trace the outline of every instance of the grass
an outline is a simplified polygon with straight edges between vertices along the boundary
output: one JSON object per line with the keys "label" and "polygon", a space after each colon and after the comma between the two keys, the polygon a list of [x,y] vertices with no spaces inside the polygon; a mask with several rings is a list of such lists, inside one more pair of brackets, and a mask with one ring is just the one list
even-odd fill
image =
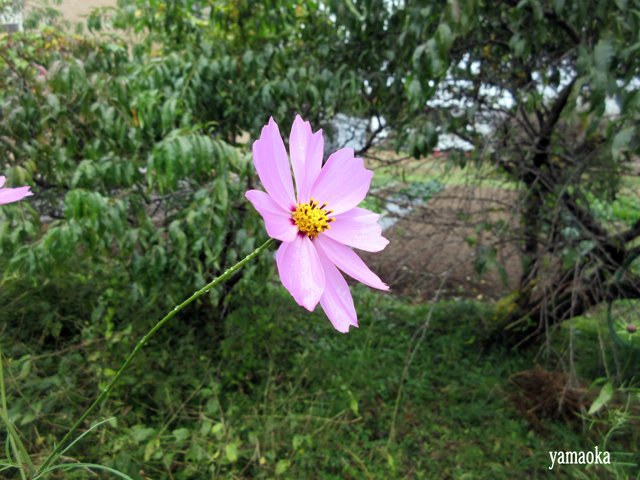
{"label": "grass", "polygon": [[[427,183],[434,180],[446,185],[455,186],[466,186],[514,190],[520,187],[517,182],[513,182],[507,175],[498,171],[493,165],[487,164],[475,168],[455,166],[443,159],[428,158],[430,159],[407,159],[393,166],[387,166],[375,161],[368,161],[366,166],[375,170],[375,175],[372,182],[372,188],[384,188],[397,184],[401,179],[403,183],[416,182]],[[611,202],[593,197],[589,198],[590,208],[597,217],[606,223],[619,222],[627,225],[631,225],[640,218],[640,204],[638,200],[638,192],[640,188],[640,177],[634,176],[623,176],[620,190],[615,201]],[[373,154],[388,161],[406,157],[403,153],[397,154],[392,151],[380,151]]]}
{"label": "grass", "polygon": [[[435,180],[447,185],[463,185],[488,188],[514,189],[518,188],[516,183],[509,180],[507,176],[498,172],[495,167],[488,164],[475,168],[463,168],[456,166],[444,159],[428,158],[430,159],[407,159],[393,166],[386,166],[375,161],[368,161],[367,166],[374,169],[375,173],[372,184],[374,188],[387,186],[391,183],[396,182],[400,179],[405,182],[419,181],[424,182]],[[406,156],[401,153],[397,155],[393,152],[387,151],[373,153],[387,160],[394,160]]]}
{"label": "grass", "polygon": [[[299,307],[282,287],[272,284],[267,295],[256,301],[232,300],[228,307],[231,312],[224,324],[210,316],[181,316],[144,349],[92,422],[115,418],[92,432],[67,453],[67,461],[97,462],[120,470],[139,480],[221,478],[349,479],[439,478],[449,479],[625,478],[605,470],[567,464],[549,471],[549,451],[590,450],[603,439],[597,428],[582,434],[579,421],[573,425],[543,421],[543,431],[534,430],[516,407],[517,390],[507,382],[511,374],[533,368],[537,348],[523,352],[484,347],[475,340],[493,314],[493,306],[469,301],[438,303],[434,308],[430,326],[401,382],[411,338],[427,319],[430,305],[416,305],[360,287],[353,289],[361,327],[345,335],[335,332],[319,307],[312,315]],[[144,324],[119,319],[114,336],[75,349],[80,343],[103,338],[105,324],[85,325],[79,334],[58,342],[55,353],[47,335],[17,344],[9,342],[11,331],[21,326],[9,323],[2,338],[7,364],[9,414],[23,434],[29,451],[45,454],[109,378],[146,328]],[[597,336],[587,329],[575,337],[587,370],[579,372],[593,379],[604,374],[598,360]],[[608,445],[610,451],[638,452],[638,434],[627,432]],[[87,472],[77,469],[52,478],[91,478]],[[560,350],[567,339],[567,330],[558,329],[553,345]],[[553,360],[545,365],[553,370]]]}

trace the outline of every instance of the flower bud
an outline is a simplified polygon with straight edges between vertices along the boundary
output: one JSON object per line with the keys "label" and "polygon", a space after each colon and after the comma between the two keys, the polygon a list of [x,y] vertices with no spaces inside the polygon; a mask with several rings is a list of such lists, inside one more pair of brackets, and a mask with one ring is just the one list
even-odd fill
{"label": "flower bud", "polygon": [[632,334],[636,333],[637,329],[636,325],[632,324],[628,324],[627,327],[627,332],[631,334]]}

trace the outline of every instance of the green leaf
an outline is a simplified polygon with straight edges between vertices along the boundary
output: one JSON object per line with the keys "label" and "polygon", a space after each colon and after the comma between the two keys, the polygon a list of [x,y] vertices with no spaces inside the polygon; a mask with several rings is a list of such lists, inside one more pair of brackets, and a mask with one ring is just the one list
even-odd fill
{"label": "green leaf", "polygon": [[301,446],[305,439],[305,436],[299,434],[295,434],[293,438],[293,449],[296,450]]}
{"label": "green leaf", "polygon": [[516,42],[514,49],[514,55],[517,57],[521,58],[523,55],[525,51],[525,49],[527,45],[527,41],[525,39],[521,39]]}
{"label": "green leaf", "polygon": [[163,106],[161,112],[162,129],[165,132],[172,128],[175,120],[176,115],[177,101],[174,97],[166,101]]}
{"label": "green leaf", "polygon": [[411,102],[418,103],[420,100],[422,92],[421,84],[416,75],[410,83],[408,90],[408,97]]}
{"label": "green leaf", "polygon": [[351,391],[347,391],[350,397],[350,407],[353,412],[357,417],[358,414],[358,404],[357,400]]}
{"label": "green leaf", "polygon": [[27,413],[22,419],[20,423],[21,425],[25,425],[31,423],[36,417],[36,415],[32,413]]}
{"label": "green leaf", "polygon": [[226,446],[226,455],[229,461],[233,463],[237,462],[238,456],[238,449],[236,445],[237,444],[231,443]]}
{"label": "green leaf", "polygon": [[22,364],[19,376],[20,380],[26,378],[29,374],[31,370],[31,361],[32,360],[28,359]]}
{"label": "green leaf", "polygon": [[223,427],[222,423],[217,423],[213,425],[211,429],[211,433],[215,434],[219,432],[223,429]]}
{"label": "green leaf", "polygon": [[243,58],[243,62],[245,65],[249,65],[252,61],[254,57],[254,53],[252,50],[248,50],[244,53]]}
{"label": "green leaf", "polygon": [[290,466],[291,465],[291,461],[287,459],[282,459],[284,460],[279,460],[276,465],[275,473],[276,475],[280,475],[286,472]]}
{"label": "green leaf", "polygon": [[589,139],[598,129],[600,125],[600,118],[597,118],[591,122],[590,123],[587,128],[585,132],[585,136]]}
{"label": "green leaf", "polygon": [[185,428],[180,428],[173,431],[172,430],[172,435],[174,435],[175,436],[177,441],[179,442],[183,441],[187,439],[191,436],[191,433],[189,429]]}
{"label": "green leaf", "polygon": [[395,471],[396,468],[395,461],[394,457],[391,454],[387,453],[387,461],[388,465],[392,471]]}
{"label": "green leaf", "polygon": [[145,440],[155,433],[155,431],[153,428],[149,428],[144,425],[139,424],[132,427],[131,432],[131,436],[133,440],[137,443],[139,443]]}
{"label": "green leaf", "polygon": [[200,433],[204,436],[208,435],[211,431],[212,427],[212,422],[208,420],[204,420],[200,428]]}
{"label": "green leaf", "polygon": [[473,237],[469,236],[465,238],[465,240],[470,248],[472,248],[477,245],[478,239],[477,237]]}
{"label": "green leaf", "polygon": [[615,55],[615,51],[613,43],[610,39],[601,39],[595,47],[594,52],[595,64],[598,71],[604,72],[608,72],[612,59]]}
{"label": "green leaf", "polygon": [[508,288],[509,287],[508,278],[506,274],[506,272],[502,264],[498,262],[497,261],[496,266],[497,270],[499,274],[501,280],[504,286]]}
{"label": "green leaf", "polygon": [[486,257],[488,265],[488,268],[492,268],[494,266],[497,255],[497,248],[493,247],[491,247],[488,251]]}
{"label": "green leaf", "polygon": [[353,411],[355,415],[358,415],[358,403],[354,396],[352,397],[350,401],[350,407],[352,411]]}
{"label": "green leaf", "polygon": [[427,46],[426,43],[422,43],[424,44],[419,45],[414,51],[412,59],[413,60],[414,68],[418,69],[420,59]]}
{"label": "green leaf", "polygon": [[147,444],[145,448],[144,455],[144,459],[145,461],[149,461],[155,451],[158,440],[154,439],[147,443]]}
{"label": "green leaf", "polygon": [[614,391],[613,387],[610,381],[604,385],[595,401],[594,401],[589,410],[588,414],[591,415],[598,411],[602,407],[612,398]]}
{"label": "green leaf", "polygon": [[544,18],[544,15],[542,7],[538,0],[530,0],[529,4],[530,3],[533,9],[534,15],[534,19],[539,22],[540,21]]}
{"label": "green leaf", "polygon": [[436,46],[436,38],[430,38],[426,43],[427,50],[431,61],[431,65],[434,75],[439,74],[442,66],[442,63],[438,55],[438,50]]}
{"label": "green leaf", "polygon": [[200,461],[205,455],[203,449],[199,446],[198,442],[194,439],[191,443],[185,455],[185,459],[196,462]]}
{"label": "green leaf", "polygon": [[266,105],[270,105],[272,97],[271,96],[271,88],[269,83],[266,83],[263,87],[261,91],[262,102]]}
{"label": "green leaf", "polygon": [[438,33],[440,41],[445,49],[445,51],[449,49],[453,41],[453,37],[451,29],[446,23],[442,23],[438,25]]}
{"label": "green leaf", "polygon": [[216,193],[217,199],[222,210],[226,212],[228,205],[228,190],[227,185],[223,178],[219,177],[216,182]]}
{"label": "green leaf", "polygon": [[497,249],[486,245],[482,245],[478,250],[476,254],[476,258],[474,262],[474,268],[479,277],[481,277],[489,270],[494,267],[497,254]]}
{"label": "green leaf", "polygon": [[621,151],[628,149],[635,130],[634,126],[626,129],[622,130],[616,134],[612,143],[612,153],[613,159],[617,161],[619,159]]}
{"label": "green leaf", "polygon": [[47,95],[47,103],[49,106],[51,110],[51,117],[56,117],[59,115],[60,111],[60,102],[58,98],[55,94],[51,93]]}

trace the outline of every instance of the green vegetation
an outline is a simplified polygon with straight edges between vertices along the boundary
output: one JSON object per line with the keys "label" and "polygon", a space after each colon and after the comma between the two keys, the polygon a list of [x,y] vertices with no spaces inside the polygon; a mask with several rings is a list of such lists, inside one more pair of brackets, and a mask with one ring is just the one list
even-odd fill
{"label": "green vegetation", "polygon": [[[335,139],[331,120],[337,114],[371,120],[360,153],[375,169],[374,192],[362,205],[382,213],[389,199],[377,194],[387,189],[403,201],[426,204],[446,186],[514,190],[514,205],[443,218],[432,226],[450,225],[463,246],[479,275],[494,267],[506,278],[499,251],[506,244],[523,256],[518,286],[496,305],[452,297],[433,304],[352,287],[361,328],[339,335],[318,307],[313,314],[299,307],[277,280],[272,251],[264,251],[247,266],[178,313],[146,345],[109,396],[72,437],[86,433],[42,479],[112,478],[117,470],[135,480],[174,480],[210,478],[388,479],[640,478],[637,337],[630,325],[638,320],[640,233],[639,179],[630,175],[639,153],[640,0],[495,0],[357,0],[236,0],[120,0],[117,8],[95,10],[87,20],[88,35],[66,33],[48,8],[37,9],[23,32],[0,34],[0,171],[10,187],[29,185],[35,194],[22,202],[0,206],[0,337],[6,404],[0,406],[38,467],[111,380],[142,337],[175,306],[267,240],[263,221],[243,196],[248,189],[260,188],[249,148],[272,115],[285,138],[297,113]],[[588,451],[597,446],[613,452],[611,466],[562,465],[550,472],[549,451]],[[440,134],[458,134],[474,146],[468,155],[453,149],[437,160],[431,157]],[[8,434],[0,478],[27,480],[30,475],[12,463],[20,461]],[[613,335],[609,335],[606,305],[615,300]],[[607,98],[616,100],[620,115],[605,115]],[[93,463],[115,470],[93,473],[80,464]],[[498,215],[509,209],[513,223]],[[418,272],[443,279],[443,272]],[[396,163],[400,151],[411,157]]]}
{"label": "green vegetation", "polygon": [[377,188],[400,179],[405,182],[423,182],[434,181],[441,182],[447,185],[471,185],[486,188],[494,188],[515,189],[519,186],[510,180],[504,173],[499,171],[494,167],[486,164],[472,169],[462,167],[446,160],[422,159],[417,160],[413,159],[404,161],[400,165],[393,167],[386,167],[382,165],[375,165],[375,175],[372,185]]}
{"label": "green vegetation", "polygon": [[[360,287],[353,289],[361,327],[345,336],[334,331],[322,312],[310,314],[298,307],[282,287],[270,283],[266,296],[250,305],[233,301],[224,326],[211,321],[191,322],[181,315],[144,350],[100,410],[98,419],[113,419],[96,429],[65,454],[69,463],[75,459],[107,465],[142,480],[141,472],[154,479],[219,478],[417,478],[546,478],[550,461],[548,450],[591,450],[602,442],[601,430],[595,428],[583,437],[579,420],[568,423],[543,420],[542,430],[533,430],[530,423],[517,408],[519,392],[507,380],[510,375],[531,368],[537,349],[521,352],[480,346],[477,339],[494,312],[491,306],[469,301],[445,302],[435,305],[426,334],[407,371],[394,424],[394,411],[410,339],[428,318],[430,305],[413,306],[387,295],[381,296]],[[64,430],[59,425],[67,424],[112,376],[144,330],[141,322],[131,322],[107,339],[109,324],[103,320],[84,326],[79,334],[55,339],[50,335],[18,342],[3,336],[3,351],[10,360],[6,372],[11,417],[26,436],[30,451],[47,451]],[[582,375],[591,379],[605,375],[593,354],[598,341],[597,332],[579,330],[575,334]],[[638,430],[626,425],[624,437],[615,436],[609,447],[614,461],[626,461],[625,452],[638,452]],[[601,478],[612,473],[608,470],[565,465],[557,478]],[[554,338],[554,348],[569,340],[566,331]],[[64,478],[88,478],[81,470],[66,472]],[[64,351],[42,347],[57,340]],[[389,442],[391,425],[395,425],[394,441]]]}

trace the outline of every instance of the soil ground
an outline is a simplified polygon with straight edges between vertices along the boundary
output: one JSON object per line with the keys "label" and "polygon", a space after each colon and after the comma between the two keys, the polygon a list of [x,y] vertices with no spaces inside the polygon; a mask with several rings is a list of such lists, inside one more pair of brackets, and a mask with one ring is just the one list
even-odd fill
{"label": "soil ground", "polygon": [[86,20],[83,16],[88,15],[93,8],[110,6],[115,8],[117,5],[117,0],[62,0],[61,5],[55,7],[63,13],[64,17],[72,23],[72,27],[77,22],[82,22],[86,24]]}
{"label": "soil ground", "polygon": [[517,285],[522,271],[520,253],[514,242],[506,242],[498,245],[497,261],[505,268],[507,287],[494,267],[479,277],[474,267],[474,256],[477,246],[471,247],[466,239],[478,238],[478,245],[486,245],[498,239],[493,231],[476,233],[477,227],[487,221],[493,223],[502,220],[510,227],[517,227],[518,216],[511,214],[517,201],[517,190],[456,185],[447,188],[432,198],[427,205],[413,212],[382,233],[390,242],[384,251],[375,253],[359,252],[365,263],[387,283],[394,294],[414,296],[422,300],[432,300],[440,289],[439,296],[447,298],[456,297],[497,299],[505,295]]}

